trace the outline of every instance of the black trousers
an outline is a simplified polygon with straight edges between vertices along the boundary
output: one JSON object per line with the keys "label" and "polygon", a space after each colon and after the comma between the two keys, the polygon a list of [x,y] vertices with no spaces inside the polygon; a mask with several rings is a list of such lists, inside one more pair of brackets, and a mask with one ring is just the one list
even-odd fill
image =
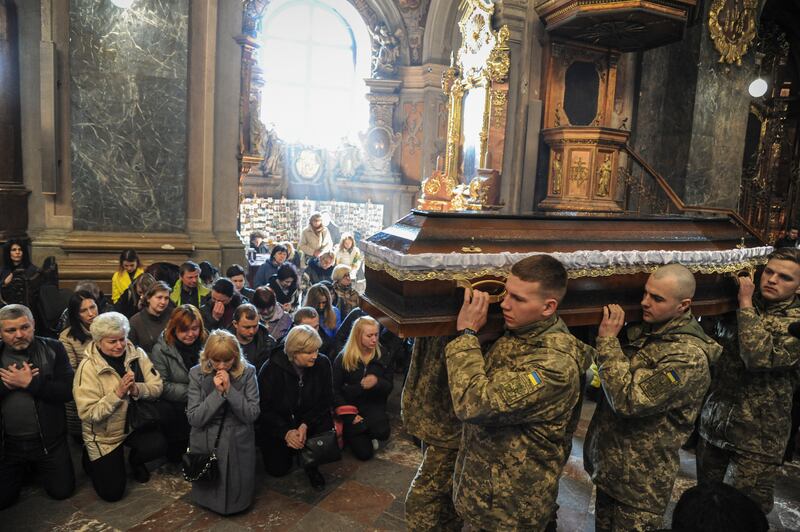
{"label": "black trousers", "polygon": [[[276,477],[281,477],[287,475],[291,470],[298,451],[289,447],[283,437],[279,439],[274,437],[264,436],[259,443],[266,472],[270,475]],[[333,425],[321,424],[321,425],[309,428],[307,432],[307,438],[315,436],[323,432],[333,430]]]}
{"label": "black trousers", "polygon": [[28,467],[32,466],[39,476],[46,492],[51,497],[58,500],[66,499],[73,494],[75,487],[75,476],[66,437],[61,438],[45,451],[39,438],[27,439],[17,439],[6,436],[3,454],[0,458],[0,503],[0,511],[12,505],[18,498]]}
{"label": "black trousers", "polygon": [[[156,429],[146,431],[136,431],[130,434],[123,443],[112,451],[96,460],[88,463],[87,471],[97,495],[104,500],[110,502],[119,501],[123,497],[127,481],[127,475],[124,457],[124,445],[131,448],[129,459],[132,466],[142,465],[149,461],[165,455],[167,447],[166,441],[162,433]],[[84,453],[84,457],[88,460],[88,456]]]}
{"label": "black trousers", "polygon": [[159,411],[161,430],[167,443],[166,457],[171,462],[179,462],[183,454],[187,449],[189,440],[190,428],[186,414],[186,404],[162,400],[156,402]]}
{"label": "black trousers", "polygon": [[364,420],[358,423],[353,423],[354,415],[341,416],[344,426],[344,436],[345,445],[349,447],[355,457],[361,460],[369,460],[374,454],[372,443],[373,439],[384,441],[390,437],[390,425],[384,404],[368,404],[359,406],[359,414]]}

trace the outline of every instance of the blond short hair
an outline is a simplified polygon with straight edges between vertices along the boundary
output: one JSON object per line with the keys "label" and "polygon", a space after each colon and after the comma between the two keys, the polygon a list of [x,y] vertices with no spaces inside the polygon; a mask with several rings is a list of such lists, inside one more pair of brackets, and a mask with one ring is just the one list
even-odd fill
{"label": "blond short hair", "polygon": [[317,331],[309,325],[301,324],[303,325],[297,325],[290,330],[286,337],[285,344],[285,352],[290,361],[293,361],[295,355],[302,353],[308,353],[316,351],[321,347],[322,341]]}
{"label": "blond short hair", "polygon": [[345,277],[349,277],[351,269],[348,265],[340,264],[335,267],[332,273],[331,277],[334,282],[337,282],[341,280]]}

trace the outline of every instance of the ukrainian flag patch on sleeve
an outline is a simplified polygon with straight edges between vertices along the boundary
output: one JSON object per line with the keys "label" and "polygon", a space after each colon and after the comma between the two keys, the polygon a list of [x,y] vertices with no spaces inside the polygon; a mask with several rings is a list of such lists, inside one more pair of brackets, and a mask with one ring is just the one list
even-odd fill
{"label": "ukrainian flag patch on sleeve", "polygon": [[668,393],[675,387],[681,385],[681,380],[677,371],[673,369],[668,368],[652,375],[639,383],[639,386],[648,398],[652,400],[656,400]]}
{"label": "ukrainian flag patch on sleeve", "polygon": [[527,397],[536,391],[541,386],[543,381],[541,376],[538,371],[532,370],[530,372],[513,378],[500,387],[500,392],[504,400],[509,404],[513,404]]}

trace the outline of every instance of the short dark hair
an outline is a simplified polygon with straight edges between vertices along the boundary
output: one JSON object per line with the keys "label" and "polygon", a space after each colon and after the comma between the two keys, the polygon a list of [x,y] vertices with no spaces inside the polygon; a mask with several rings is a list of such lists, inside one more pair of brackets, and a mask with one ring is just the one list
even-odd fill
{"label": "short dark hair", "polygon": [[278,280],[282,280],[292,278],[296,281],[298,280],[298,274],[293,264],[284,262],[278,269],[276,273]]}
{"label": "short dark hair", "polygon": [[567,272],[562,263],[550,255],[544,254],[539,254],[524,258],[513,265],[511,269],[511,273],[525,282],[538,282],[540,291],[544,294],[552,297],[560,302],[566,293],[568,276],[567,278]]}
{"label": "short dark hair", "polygon": [[213,281],[219,272],[217,268],[207,260],[203,261],[199,264],[200,270],[200,276],[203,281],[207,284]]}
{"label": "short dark hair", "polygon": [[768,260],[773,260],[771,259],[790,261],[800,265],[800,249],[792,247],[783,247],[774,250],[768,257]]}
{"label": "short dark hair", "polygon": [[681,496],[673,512],[672,519],[672,529],[684,532],[756,532],[767,531],[769,527],[766,516],[757,503],[735,488],[721,482],[712,482],[698,485],[688,489]]}
{"label": "short dark hair", "polygon": [[243,267],[238,264],[232,264],[226,271],[226,277],[231,278],[240,275],[245,275],[245,271],[244,271]]}
{"label": "short dark hair", "polygon": [[286,247],[281,244],[276,244],[272,249],[270,253],[270,259],[272,259],[277,253],[282,252],[287,254],[288,256],[288,251]]}
{"label": "short dark hair", "polygon": [[234,286],[231,280],[225,277],[221,277],[216,280],[213,284],[211,289],[216,292],[225,296],[229,297],[233,297],[235,290]]}
{"label": "short dark hair", "polygon": [[309,319],[318,318],[319,316],[318,312],[314,308],[305,306],[307,307],[301,307],[296,310],[293,315],[293,321],[294,325],[298,325],[305,319]]}
{"label": "short dark hair", "polygon": [[136,262],[137,268],[141,267],[141,262],[139,257],[137,253],[134,249],[126,249],[121,252],[119,259],[119,268],[121,272],[123,268],[123,262]]}
{"label": "short dark hair", "polygon": [[254,305],[249,303],[245,303],[240,305],[235,309],[233,317],[233,321],[240,321],[242,316],[249,320],[258,319],[259,317],[258,311]]}
{"label": "short dark hair", "polygon": [[267,286],[263,286],[256,289],[250,302],[258,309],[269,309],[275,306],[276,302],[275,292]]}
{"label": "short dark hair", "polygon": [[200,266],[196,263],[192,261],[186,261],[180,266],[179,273],[180,276],[183,276],[185,273],[190,272],[200,271]]}

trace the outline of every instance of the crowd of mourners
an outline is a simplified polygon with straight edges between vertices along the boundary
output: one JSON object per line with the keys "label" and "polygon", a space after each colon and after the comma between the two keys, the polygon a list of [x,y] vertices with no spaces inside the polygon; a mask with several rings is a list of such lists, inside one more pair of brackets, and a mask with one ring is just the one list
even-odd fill
{"label": "crowd of mourners", "polygon": [[[268,255],[249,288],[244,267],[233,263],[222,276],[208,263],[185,262],[179,266],[174,283],[160,269],[145,269],[134,249],[123,250],[111,281],[112,295],[108,299],[93,282],[78,283],[56,328],[58,339],[38,335],[36,306],[26,291],[41,271],[31,264],[25,241],[8,241],[2,283],[0,366],[0,418],[2,422],[0,468],[0,510],[15,503],[30,466],[39,473],[47,493],[55,499],[68,498],[76,488],[68,439],[82,446],[82,466],[99,497],[108,502],[123,499],[129,475],[142,484],[150,480],[149,462],[160,460],[180,464],[185,453],[214,453],[218,474],[210,481],[192,483],[193,501],[223,515],[244,511],[252,502],[258,451],[268,475],[285,476],[298,463],[316,490],[326,485],[317,460],[300,459],[308,441],[317,437],[351,449],[356,458],[367,461],[391,433],[386,403],[393,386],[394,361],[386,339],[390,334],[360,309],[355,284],[361,273],[361,256],[352,234],[342,233],[337,246],[315,213],[296,250],[286,242],[266,250],[260,234],[254,234],[251,243],[256,252]],[[403,345],[394,336],[390,346]]]}
{"label": "crowd of mourners", "polygon": [[[596,530],[659,530],[680,466],[678,450],[695,436],[699,486],[686,492],[673,517],[673,530],[766,530],[778,467],[793,448],[800,410],[793,408],[800,356],[800,250],[792,247],[775,250],[758,277],[746,272],[736,278],[738,310],[715,321],[715,331],[706,331],[690,312],[696,285],[693,273],[677,263],[658,267],[644,284],[641,324],[628,324],[622,306],[606,305],[592,346],[573,336],[556,312],[567,290],[567,271],[550,255],[531,255],[512,266],[502,302],[504,334],[490,339],[483,332],[491,296],[478,290],[465,292],[455,337],[417,339],[407,372],[403,400],[405,429],[423,442],[423,459],[406,499],[406,524],[412,530],[556,530],[558,480],[569,456],[580,414],[586,373],[591,364],[596,387],[602,390],[584,442],[584,466],[596,488],[595,519]],[[93,282],[78,283],[50,337],[40,335],[30,287],[42,272],[32,265],[26,243],[12,239],[5,247],[0,314],[0,510],[13,505],[30,470],[38,472],[47,494],[56,499],[71,497],[76,485],[69,439],[81,446],[81,465],[99,498],[109,502],[124,498],[129,475],[141,484],[150,481],[148,465],[159,460],[180,464],[188,480],[191,458],[213,456],[214,474],[192,483],[192,501],[224,516],[243,511],[252,504],[259,452],[266,473],[277,478],[302,467],[313,489],[323,489],[326,481],[318,466],[339,458],[341,448],[368,461],[392,433],[386,404],[393,387],[396,361],[408,346],[359,309],[361,257],[353,234],[343,233],[335,245],[319,214],[314,214],[297,247],[282,242],[268,250],[256,233],[250,247],[266,256],[249,287],[245,268],[233,263],[222,277],[210,263],[183,262],[173,273],[163,264],[144,267],[134,249],[121,251],[109,300]]]}

